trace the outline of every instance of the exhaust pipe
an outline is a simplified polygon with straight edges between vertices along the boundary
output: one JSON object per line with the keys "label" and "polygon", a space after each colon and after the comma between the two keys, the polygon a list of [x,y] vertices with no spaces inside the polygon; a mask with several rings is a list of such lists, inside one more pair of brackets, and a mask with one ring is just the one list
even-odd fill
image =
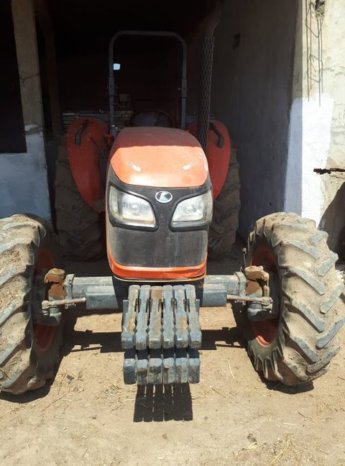
{"label": "exhaust pipe", "polygon": [[212,83],[213,57],[214,53],[215,31],[220,21],[221,15],[221,7],[220,2],[217,2],[217,6],[210,16],[207,23],[205,31],[203,35],[201,46],[200,75],[199,101],[198,105],[197,128],[197,137],[205,153],[207,149],[207,139],[209,126]]}

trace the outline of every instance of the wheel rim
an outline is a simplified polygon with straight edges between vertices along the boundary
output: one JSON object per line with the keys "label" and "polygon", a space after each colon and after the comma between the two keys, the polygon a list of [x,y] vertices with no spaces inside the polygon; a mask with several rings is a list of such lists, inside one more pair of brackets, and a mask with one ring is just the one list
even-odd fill
{"label": "wheel rim", "polygon": [[53,342],[56,333],[56,329],[55,327],[47,326],[36,324],[35,323],[33,327],[34,329],[34,336],[37,350],[42,353],[47,352],[50,348]]}
{"label": "wheel rim", "polygon": [[[38,351],[42,353],[47,352],[51,347],[55,337],[56,331],[56,327],[41,325],[42,324],[33,323],[33,330],[35,345]],[[54,267],[54,261],[52,253],[47,249],[43,248],[39,250],[36,262],[35,269],[34,273],[35,277]]]}
{"label": "wheel rim", "polygon": [[278,319],[273,320],[269,320],[260,322],[252,322],[252,327],[255,334],[256,340],[260,345],[264,347],[268,347],[272,344],[276,337],[278,329]]}
{"label": "wheel rim", "polygon": [[[251,321],[251,326],[254,332],[256,340],[260,346],[265,347],[269,347],[274,341],[278,333],[279,322],[279,318],[269,320],[261,321]],[[271,248],[265,245],[259,245],[254,252],[251,262],[251,265],[262,266],[266,272],[268,272],[271,274],[278,275],[276,261]]]}

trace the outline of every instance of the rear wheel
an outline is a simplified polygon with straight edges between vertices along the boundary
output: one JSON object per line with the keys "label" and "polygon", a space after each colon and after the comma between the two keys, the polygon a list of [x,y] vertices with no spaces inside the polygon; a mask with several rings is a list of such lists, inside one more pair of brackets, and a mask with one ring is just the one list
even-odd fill
{"label": "rear wheel", "polygon": [[62,253],[70,259],[81,260],[93,260],[101,258],[104,254],[102,216],[88,205],[86,203],[81,196],[74,181],[65,151],[61,148],[57,162],[56,173],[55,196],[56,225],[59,235],[59,239]]}
{"label": "rear wheel", "polygon": [[226,180],[222,189],[218,197],[214,200],[213,207],[213,217],[209,232],[209,238],[208,255],[211,260],[223,257],[229,254],[233,245],[236,240],[236,233],[238,229],[239,222],[240,200],[240,189],[239,166],[236,155],[236,151],[233,150]]}
{"label": "rear wheel", "polygon": [[337,274],[334,266],[337,257],[327,246],[327,234],[316,229],[314,221],[302,218],[295,214],[277,213],[258,220],[249,240],[249,264],[263,266],[266,271],[275,276],[279,284],[279,291],[276,299],[279,299],[279,315],[277,319],[262,321],[250,321],[248,333],[248,351],[256,370],[262,373],[267,380],[279,381],[286,385],[296,385],[309,382],[325,373],[328,365],[339,349],[335,341],[335,336],[344,323],[343,302],[340,298],[343,291],[343,285]]}
{"label": "rear wheel", "polygon": [[0,370],[0,390],[14,394],[19,394],[44,386],[47,380],[53,377],[60,360],[60,350],[62,345],[63,321],[56,327],[37,324],[35,317],[35,310],[39,304],[38,296],[42,294],[43,280],[44,273],[54,265],[54,240],[48,226],[40,220],[32,217],[21,215],[14,216],[0,220]]}

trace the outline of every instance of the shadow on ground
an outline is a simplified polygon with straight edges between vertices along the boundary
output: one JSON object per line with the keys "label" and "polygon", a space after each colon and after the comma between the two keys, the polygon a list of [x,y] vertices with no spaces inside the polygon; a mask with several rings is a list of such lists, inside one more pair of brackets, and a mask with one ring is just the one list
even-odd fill
{"label": "shadow on ground", "polygon": [[138,386],[136,396],[133,420],[135,422],[160,422],[173,420],[180,421],[189,421],[193,420],[192,400],[189,384],[184,384],[180,385],[159,385],[155,386],[151,385],[143,386]]}

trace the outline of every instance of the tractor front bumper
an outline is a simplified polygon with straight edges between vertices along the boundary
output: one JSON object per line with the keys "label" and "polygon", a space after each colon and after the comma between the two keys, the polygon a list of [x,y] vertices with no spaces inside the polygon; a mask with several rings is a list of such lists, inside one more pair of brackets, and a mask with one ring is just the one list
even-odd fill
{"label": "tractor front bumper", "polygon": [[[143,385],[198,383],[200,379],[200,365],[199,350],[202,345],[202,335],[199,319],[199,307],[224,307],[229,301],[246,303],[248,316],[253,319],[273,319],[273,308],[268,286],[269,276],[259,267],[249,267],[243,272],[238,272],[233,275],[208,276],[201,282],[196,283],[148,284],[135,284],[120,282],[112,277],[78,277],[71,275],[64,276],[64,272],[58,269],[53,269],[45,276],[45,281],[48,286],[48,299],[43,301],[41,313],[36,315],[36,320],[41,321],[46,325],[54,325],[61,314],[61,308],[70,309],[77,304],[83,303],[88,312],[108,309],[113,310],[119,309],[123,311],[121,342],[124,353],[123,375],[125,383]],[[252,295],[247,295],[249,288]]]}

